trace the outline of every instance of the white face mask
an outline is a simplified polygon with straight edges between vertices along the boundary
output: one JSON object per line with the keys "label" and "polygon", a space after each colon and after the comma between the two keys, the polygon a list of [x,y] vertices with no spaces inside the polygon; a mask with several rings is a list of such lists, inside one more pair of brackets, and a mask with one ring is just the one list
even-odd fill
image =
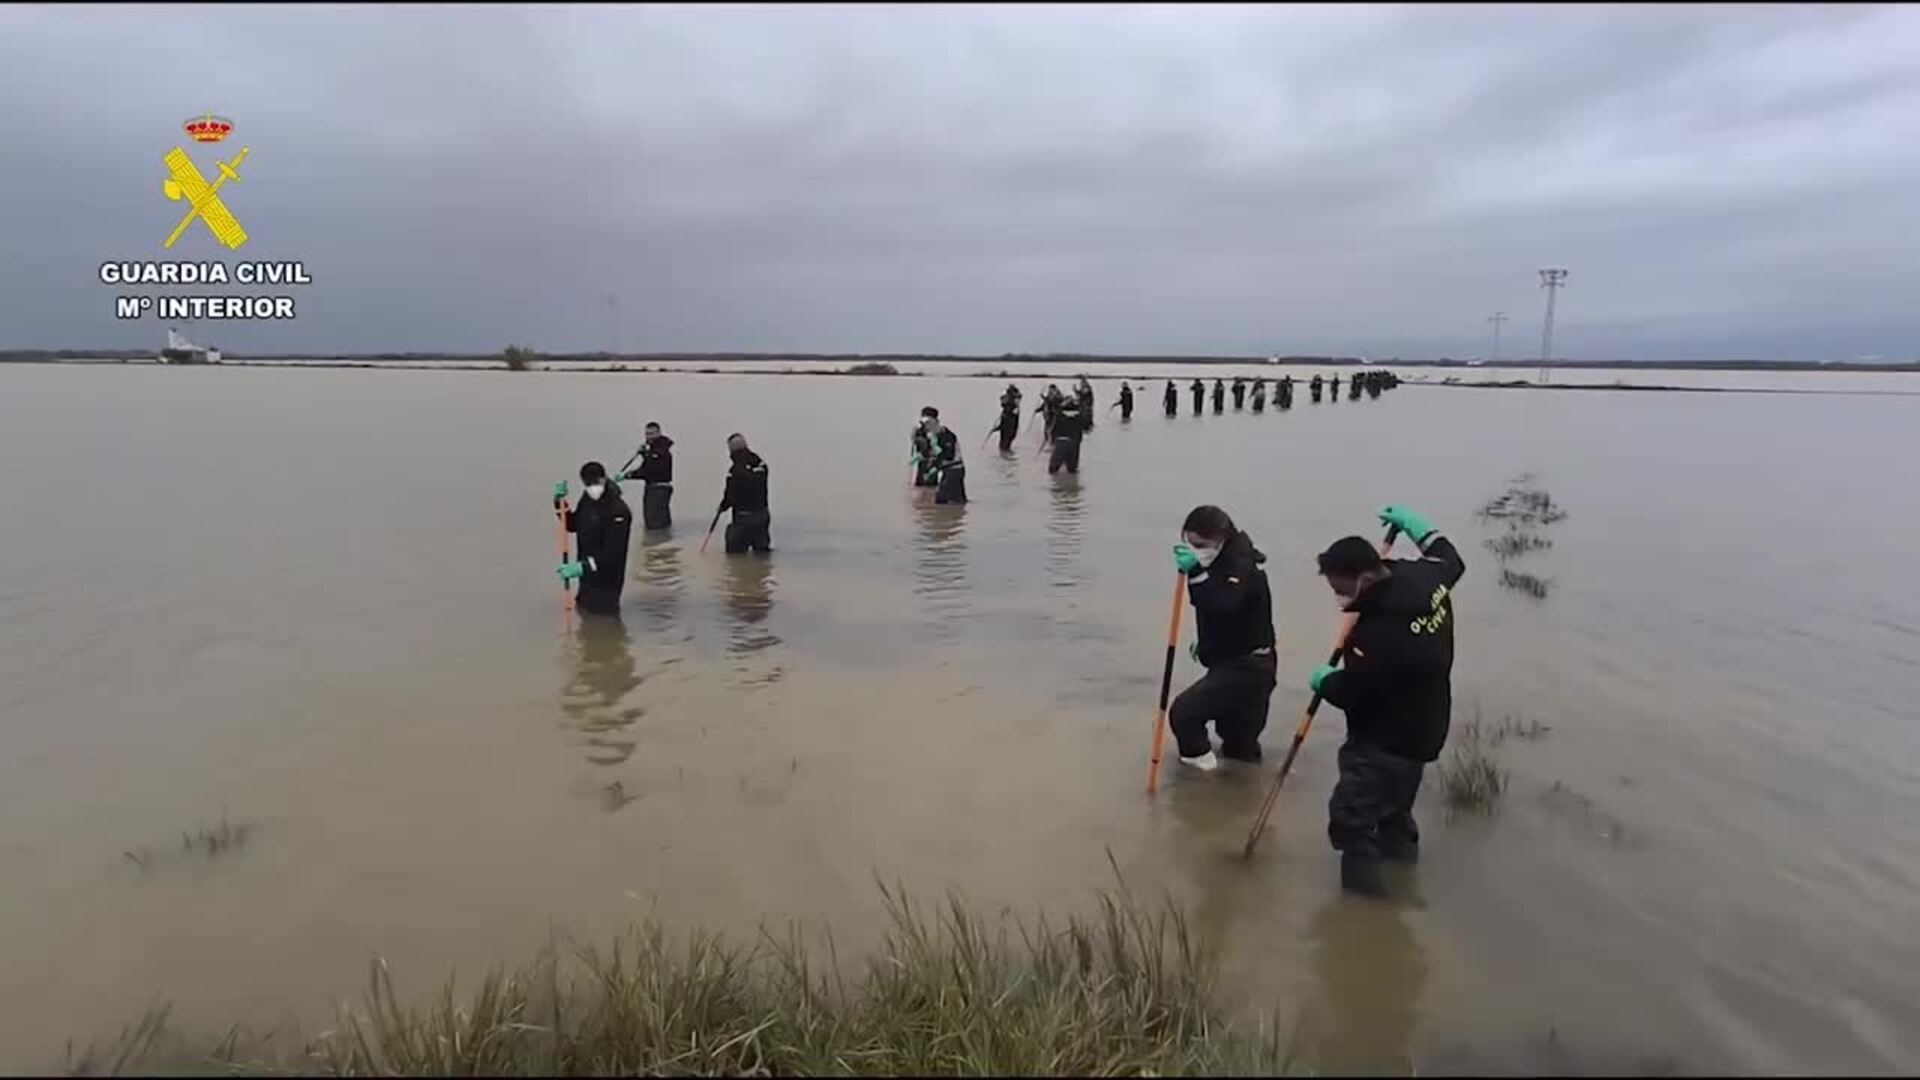
{"label": "white face mask", "polygon": [[1219,548],[1200,545],[1192,536],[1184,537],[1199,564],[1203,568],[1209,567],[1219,554]]}
{"label": "white face mask", "polygon": [[596,484],[588,486],[584,489],[584,493],[588,498],[596,500],[600,499],[603,495],[605,491],[605,484]]}

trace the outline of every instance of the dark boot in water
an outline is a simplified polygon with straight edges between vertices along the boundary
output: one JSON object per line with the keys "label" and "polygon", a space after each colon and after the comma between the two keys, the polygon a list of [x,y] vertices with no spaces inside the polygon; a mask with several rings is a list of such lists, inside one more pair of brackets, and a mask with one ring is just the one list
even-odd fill
{"label": "dark boot in water", "polygon": [[1417,839],[1382,842],[1382,854],[1385,859],[1392,862],[1408,865],[1418,864],[1419,858],[1419,845]]}
{"label": "dark boot in water", "polygon": [[1387,892],[1382,873],[1382,865],[1380,860],[1343,853],[1340,864],[1342,888],[1349,893],[1376,898],[1385,898]]}

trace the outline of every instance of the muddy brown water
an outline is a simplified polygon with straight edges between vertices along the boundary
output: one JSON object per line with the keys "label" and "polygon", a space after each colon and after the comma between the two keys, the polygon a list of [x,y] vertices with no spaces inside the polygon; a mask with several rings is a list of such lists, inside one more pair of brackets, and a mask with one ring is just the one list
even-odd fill
{"label": "muddy brown water", "polygon": [[[1914,405],[1900,397],[1506,393],[1407,386],[1374,400],[1190,419],[1162,418],[1151,382],[1129,426],[1101,404],[1078,479],[1049,479],[1024,435],[1012,459],[981,448],[1000,385],[994,380],[40,367],[0,371],[0,1068],[54,1064],[67,1037],[109,1036],[158,994],[173,997],[182,1026],[323,1025],[381,952],[407,989],[532,955],[553,928],[595,939],[638,913],[744,931],[763,918],[830,923],[844,946],[874,930],[876,872],[928,896],[955,885],[990,907],[1075,909],[1112,881],[1108,852],[1138,893],[1172,892],[1225,952],[1234,1002],[1282,1012],[1319,1067],[1910,1072],[1920,1067],[1920,589]],[[1265,744],[1277,759],[1336,624],[1311,554],[1391,500],[1414,504],[1460,541],[1471,564],[1459,591],[1458,715],[1536,719],[1552,731],[1499,748],[1513,786],[1492,820],[1446,820],[1431,782],[1420,804],[1427,851],[1399,905],[1342,901],[1323,830],[1340,714],[1321,716],[1254,863],[1236,855],[1268,774],[1168,775],[1154,802],[1142,793],[1178,521],[1202,500],[1227,506],[1271,557],[1283,671]],[[618,465],[650,418],[679,440],[675,530],[635,540],[623,622],[562,632],[548,489],[589,456]],[[696,554],[736,428],[771,462],[775,554],[765,561]],[[1555,583],[1544,603],[1502,589],[1475,508],[1529,470],[1572,515],[1518,565]],[[964,433],[972,505],[927,506],[907,488],[907,433],[928,402]],[[181,853],[181,835],[223,815],[252,829],[218,859]]]}

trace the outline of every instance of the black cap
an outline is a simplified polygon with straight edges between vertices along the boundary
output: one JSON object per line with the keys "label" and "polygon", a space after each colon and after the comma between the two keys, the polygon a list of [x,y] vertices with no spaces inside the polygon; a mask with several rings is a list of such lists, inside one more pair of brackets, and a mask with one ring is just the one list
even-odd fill
{"label": "black cap", "polygon": [[1348,536],[1335,542],[1318,556],[1319,573],[1324,576],[1331,575],[1346,577],[1356,577],[1367,572],[1380,569],[1383,565],[1380,555],[1374,545],[1362,536]]}

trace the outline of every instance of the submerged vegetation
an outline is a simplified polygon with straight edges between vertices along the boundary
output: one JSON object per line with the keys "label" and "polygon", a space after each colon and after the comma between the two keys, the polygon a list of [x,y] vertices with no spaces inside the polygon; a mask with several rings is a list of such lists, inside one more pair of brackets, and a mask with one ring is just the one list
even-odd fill
{"label": "submerged vegetation", "polygon": [[893,364],[885,362],[864,362],[849,366],[844,370],[846,374],[855,375],[874,375],[891,376],[898,375],[899,371]]}
{"label": "submerged vegetation", "polygon": [[1565,520],[1568,515],[1545,489],[1536,485],[1536,477],[1529,473],[1515,478],[1504,493],[1486,503],[1477,513],[1483,522],[1503,522],[1506,528],[1502,534],[1484,541],[1484,546],[1495,554],[1502,567],[1498,581],[1502,587],[1539,599],[1546,599],[1553,581],[1534,574],[1510,569],[1504,564],[1534,552],[1552,549],[1553,541],[1537,531]]}
{"label": "submerged vegetation", "polygon": [[[180,853],[182,858],[203,855],[210,860],[243,847],[256,827],[252,822],[232,823],[223,809],[218,826],[197,828],[191,831],[182,831]],[[149,846],[121,851],[122,858],[139,868],[144,873],[150,873],[160,859]]]}
{"label": "submerged vegetation", "polygon": [[1450,751],[1438,771],[1439,782],[1449,814],[1470,813],[1489,816],[1497,807],[1508,786],[1510,774],[1500,763],[1494,749],[1510,730],[1506,725],[1490,734],[1485,728],[1482,719],[1477,712],[1475,718],[1459,726],[1449,741]]}
{"label": "submerged vegetation", "polygon": [[1004,917],[991,924],[956,894],[932,914],[882,886],[891,926],[876,954],[851,979],[840,967],[829,936],[824,966],[792,929],[742,949],[701,931],[676,944],[650,919],[615,940],[609,949],[549,949],[525,970],[491,972],[469,992],[457,997],[450,979],[422,1011],[403,1005],[385,962],[376,959],[362,1004],[286,1061],[241,1052],[235,1034],[196,1052],[164,1030],[168,1007],[155,1007],[107,1052],[69,1053],[69,1068],[78,1073],[156,1068],[342,1075],[1089,1075],[1272,1074],[1291,1065],[1272,1025],[1261,1035],[1229,1029],[1215,1001],[1215,965],[1174,905],[1148,909],[1125,892],[1101,895],[1096,915],[1055,924]]}

